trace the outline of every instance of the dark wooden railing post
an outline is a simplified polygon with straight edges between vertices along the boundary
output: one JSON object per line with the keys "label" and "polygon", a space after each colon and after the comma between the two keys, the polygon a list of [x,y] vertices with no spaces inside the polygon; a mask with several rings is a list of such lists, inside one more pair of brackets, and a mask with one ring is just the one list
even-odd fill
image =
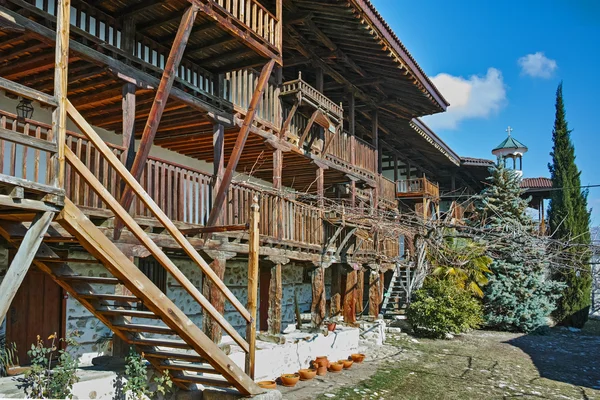
{"label": "dark wooden railing post", "polygon": [[245,372],[254,380],[255,364],[256,325],[258,288],[259,258],[259,221],[260,217],[259,212],[258,197],[254,196],[250,212],[249,239],[248,262],[248,298],[247,309],[251,316],[251,318],[247,325],[246,339],[249,345],[249,351],[246,355],[245,362]]}

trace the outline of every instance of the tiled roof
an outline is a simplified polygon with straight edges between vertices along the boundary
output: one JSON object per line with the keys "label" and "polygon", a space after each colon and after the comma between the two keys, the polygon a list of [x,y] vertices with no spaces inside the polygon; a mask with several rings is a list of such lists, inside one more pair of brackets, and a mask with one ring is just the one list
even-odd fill
{"label": "tiled roof", "polygon": [[465,157],[461,157],[461,163],[462,165],[471,166],[483,166],[490,167],[494,165],[494,161],[486,159],[479,158]]}
{"label": "tiled roof", "polygon": [[552,188],[552,181],[550,178],[540,177],[538,178],[523,178],[521,182],[521,187],[524,188]]}

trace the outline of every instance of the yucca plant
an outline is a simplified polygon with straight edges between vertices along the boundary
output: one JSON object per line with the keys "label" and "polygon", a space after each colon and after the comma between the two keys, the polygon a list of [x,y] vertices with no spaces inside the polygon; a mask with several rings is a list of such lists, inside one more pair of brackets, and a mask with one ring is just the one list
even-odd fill
{"label": "yucca plant", "polygon": [[492,259],[486,255],[486,246],[467,238],[461,238],[449,235],[442,240],[440,245],[429,254],[430,262],[433,268],[432,272],[433,276],[453,281],[459,287],[470,292],[477,297],[482,298],[484,293],[482,289],[488,282],[488,276],[492,273],[490,266]]}

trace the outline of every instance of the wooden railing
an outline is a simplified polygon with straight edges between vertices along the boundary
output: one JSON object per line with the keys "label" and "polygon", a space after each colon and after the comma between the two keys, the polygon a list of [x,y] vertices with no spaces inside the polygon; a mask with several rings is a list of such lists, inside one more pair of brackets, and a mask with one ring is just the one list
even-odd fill
{"label": "wooden railing", "polygon": [[255,33],[281,52],[282,37],[281,26],[279,19],[256,0],[213,0],[213,4],[217,4],[225,11],[234,18],[243,23]]}
{"label": "wooden railing", "polygon": [[372,146],[364,141],[354,136],[350,139],[355,141],[354,148],[354,165],[362,169],[373,173],[377,173],[376,158],[376,149]]}
{"label": "wooden railing", "polygon": [[378,175],[379,202],[383,202],[388,207],[395,208],[397,207],[396,194],[396,187],[395,183],[382,175]]}
{"label": "wooden railing", "polygon": [[399,180],[397,183],[397,197],[423,196],[435,198],[439,198],[439,186],[426,178],[422,177],[423,178],[417,178],[406,180]]}
{"label": "wooden railing", "polygon": [[[371,179],[375,178],[377,169],[375,164],[376,160],[375,148],[360,139],[353,136],[346,132],[340,133],[336,133],[325,131],[325,143],[331,142],[328,146],[323,157],[337,164],[342,164],[348,168],[353,170],[363,175],[368,175]],[[354,161],[352,158],[352,148],[354,148]]]}
{"label": "wooden railing", "polygon": [[301,72],[299,72],[299,77],[297,79],[283,83],[282,91],[280,95],[283,96],[300,93],[302,97],[302,102],[308,103],[314,108],[324,110],[329,116],[334,118],[338,124],[343,121],[343,110],[342,106],[335,103],[318,90],[310,85],[301,78]]}

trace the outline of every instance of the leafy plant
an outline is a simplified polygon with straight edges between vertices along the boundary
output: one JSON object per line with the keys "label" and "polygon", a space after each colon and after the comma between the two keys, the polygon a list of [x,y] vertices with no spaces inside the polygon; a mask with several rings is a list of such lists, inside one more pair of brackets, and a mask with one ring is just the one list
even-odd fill
{"label": "leafy plant", "polygon": [[[54,398],[73,399],[72,390],[73,386],[79,379],[76,375],[76,370],[79,362],[69,353],[68,348],[79,345],[74,339],[75,333],[71,333],[65,338],[58,338],[56,333],[49,336],[47,340],[51,340],[50,346],[46,347],[45,343],[38,335],[36,344],[32,344],[28,354],[31,359],[32,363],[31,369],[27,371],[22,379],[24,392],[30,398],[38,398],[43,399]],[[60,343],[64,343],[64,348],[59,349]],[[56,359],[56,366],[52,369],[52,364]]]}
{"label": "leafy plant", "polygon": [[17,347],[16,343],[12,342],[12,343],[0,347],[0,376],[6,376],[9,368],[13,366],[17,366],[20,365],[20,360],[19,362]]}
{"label": "leafy plant", "polygon": [[489,267],[493,260],[487,255],[485,246],[470,239],[464,238],[458,238],[451,235],[444,238],[439,247],[434,249],[430,249],[429,258],[433,269],[432,274],[439,277],[443,277],[450,280],[462,289],[468,290],[481,299],[483,295],[482,287],[488,283],[488,278],[486,275],[492,272]]}
{"label": "leafy plant", "polygon": [[423,287],[415,292],[414,297],[407,310],[407,319],[412,326],[415,334],[426,337],[443,338],[450,333],[460,333],[480,327],[483,322],[483,314],[480,302],[467,291],[459,287],[453,282],[448,280],[429,277],[425,281]]}
{"label": "leafy plant", "polygon": [[156,391],[151,391],[149,386],[146,363],[142,355],[138,354],[132,347],[126,359],[125,373],[124,375],[125,381],[123,385],[120,376],[113,383],[118,393],[125,393],[126,400],[136,400],[144,397],[157,398],[166,396],[172,389],[173,384],[168,370],[164,370],[159,376],[154,377],[153,381],[156,385]]}

